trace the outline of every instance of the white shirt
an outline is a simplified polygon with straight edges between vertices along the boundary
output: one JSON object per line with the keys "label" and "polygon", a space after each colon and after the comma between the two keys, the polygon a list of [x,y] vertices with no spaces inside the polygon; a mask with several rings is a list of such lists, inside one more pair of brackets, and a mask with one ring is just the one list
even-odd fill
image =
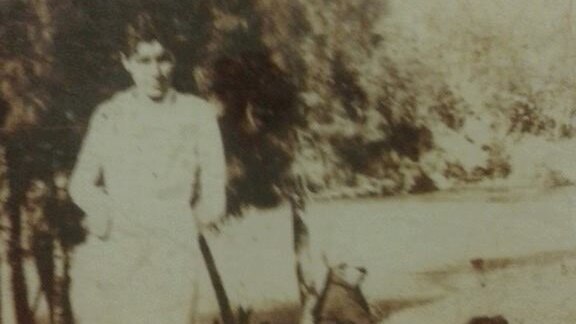
{"label": "white shirt", "polygon": [[[181,224],[195,224],[195,221],[212,222],[224,215],[226,206],[225,197],[226,173],[224,155],[220,131],[217,121],[217,110],[215,106],[195,96],[170,92],[162,103],[158,103],[138,96],[135,91],[129,90],[118,94],[98,107],[93,116],[70,183],[70,193],[74,201],[86,212],[88,228],[97,235],[105,234],[110,223],[118,218],[154,227],[165,227],[169,232],[171,227]],[[159,221],[162,216],[172,218]],[[103,184],[97,185],[99,178]]]}

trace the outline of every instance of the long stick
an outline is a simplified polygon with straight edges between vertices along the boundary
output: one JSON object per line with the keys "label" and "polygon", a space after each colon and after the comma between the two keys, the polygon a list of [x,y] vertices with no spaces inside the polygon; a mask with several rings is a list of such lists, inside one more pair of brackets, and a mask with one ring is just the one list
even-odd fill
{"label": "long stick", "polygon": [[228,297],[225,291],[223,283],[219,273],[218,272],[213,256],[209,247],[206,239],[203,234],[199,234],[199,237],[198,237],[200,249],[204,259],[213,287],[215,291],[220,310],[222,320],[224,324],[235,324],[235,321]]}

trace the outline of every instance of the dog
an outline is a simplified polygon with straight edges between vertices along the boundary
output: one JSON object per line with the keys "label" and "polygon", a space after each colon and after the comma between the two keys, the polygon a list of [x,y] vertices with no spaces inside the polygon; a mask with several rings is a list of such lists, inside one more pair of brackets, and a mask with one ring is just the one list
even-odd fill
{"label": "dog", "polygon": [[375,323],[375,319],[368,303],[364,295],[361,290],[360,286],[364,280],[367,273],[366,269],[362,267],[353,267],[345,263],[341,263],[336,266],[329,269],[325,286],[318,300],[315,310],[315,318],[317,323],[329,324],[330,323],[345,323],[364,324]]}

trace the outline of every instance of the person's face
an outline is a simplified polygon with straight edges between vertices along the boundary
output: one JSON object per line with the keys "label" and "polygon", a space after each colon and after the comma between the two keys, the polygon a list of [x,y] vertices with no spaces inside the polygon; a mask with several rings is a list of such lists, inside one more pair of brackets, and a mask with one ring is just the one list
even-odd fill
{"label": "person's face", "polygon": [[162,46],[158,41],[143,42],[139,42],[132,54],[127,57],[122,54],[122,62],[125,68],[130,74],[134,82],[137,89],[143,94],[154,100],[162,100],[171,86],[171,79],[175,64],[173,55]]}

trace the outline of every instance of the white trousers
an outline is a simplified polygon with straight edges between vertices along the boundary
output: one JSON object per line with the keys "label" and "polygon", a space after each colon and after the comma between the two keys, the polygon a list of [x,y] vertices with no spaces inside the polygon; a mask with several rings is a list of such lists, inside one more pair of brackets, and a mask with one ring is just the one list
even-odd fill
{"label": "white trousers", "polygon": [[85,244],[78,247],[74,255],[71,274],[72,278],[71,298],[77,324],[186,324],[204,322],[200,314],[213,314],[207,317],[217,316],[217,303],[197,243],[196,233],[188,232],[190,236],[188,240],[182,240],[181,227],[175,226],[173,236],[165,232],[156,232],[125,224],[115,227],[109,240],[105,242],[91,236]]}

